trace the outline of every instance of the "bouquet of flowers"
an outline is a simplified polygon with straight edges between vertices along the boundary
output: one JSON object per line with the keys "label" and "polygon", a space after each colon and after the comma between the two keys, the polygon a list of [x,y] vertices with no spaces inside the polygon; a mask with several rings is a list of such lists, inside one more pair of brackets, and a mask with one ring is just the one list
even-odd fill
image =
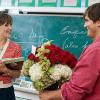
{"label": "bouquet of flowers", "polygon": [[61,48],[51,43],[51,41],[49,41],[45,43],[41,46],[36,49],[36,51],[35,55],[31,53],[32,54],[29,54],[28,58],[24,63],[22,69],[22,71],[25,76],[29,76],[33,83],[34,88],[35,88],[39,91],[43,90],[49,87],[58,82],[59,84],[58,86],[62,84],[64,82],[69,80],[71,76],[72,72],[72,68],[76,65],[77,61],[77,59],[73,56],[75,55],[73,55],[67,51],[62,50]]}

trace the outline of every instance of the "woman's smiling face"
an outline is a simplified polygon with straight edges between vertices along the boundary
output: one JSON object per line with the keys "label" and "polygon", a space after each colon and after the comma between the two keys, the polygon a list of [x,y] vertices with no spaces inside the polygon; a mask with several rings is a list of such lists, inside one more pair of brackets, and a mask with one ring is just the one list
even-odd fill
{"label": "woman's smiling face", "polygon": [[1,25],[0,28],[0,37],[3,38],[10,38],[11,37],[12,25],[8,24],[4,23],[6,24]]}

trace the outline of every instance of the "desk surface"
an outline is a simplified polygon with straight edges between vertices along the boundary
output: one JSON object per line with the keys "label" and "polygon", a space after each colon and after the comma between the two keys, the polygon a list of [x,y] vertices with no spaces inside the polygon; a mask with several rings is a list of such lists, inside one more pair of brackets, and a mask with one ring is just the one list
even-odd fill
{"label": "desk surface", "polygon": [[[14,85],[15,93],[16,98],[17,97],[21,97],[16,99],[19,100],[28,100],[26,99],[31,100],[39,100],[38,92],[34,89],[33,90],[21,87],[15,86]],[[20,99],[21,98],[23,99]]]}

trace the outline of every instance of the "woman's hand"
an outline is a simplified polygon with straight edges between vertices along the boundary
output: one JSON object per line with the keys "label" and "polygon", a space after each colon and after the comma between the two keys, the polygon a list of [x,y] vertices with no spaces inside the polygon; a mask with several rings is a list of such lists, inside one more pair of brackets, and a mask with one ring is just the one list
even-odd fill
{"label": "woman's hand", "polygon": [[[9,76],[13,78],[18,78],[20,76],[21,70],[11,70],[7,68],[5,64],[1,63],[0,64],[0,73],[2,73],[2,76]],[[13,62],[12,65],[15,65]]]}
{"label": "woman's hand", "polygon": [[0,72],[5,73],[9,70],[8,69],[5,65],[6,64],[0,63]]}
{"label": "woman's hand", "polygon": [[9,76],[9,70],[6,66],[5,64],[1,63],[0,64],[0,73],[3,73],[0,75],[5,76]]}
{"label": "woman's hand", "polygon": [[44,91],[39,93],[40,100],[62,100],[61,97],[60,90],[56,90],[54,91]]}

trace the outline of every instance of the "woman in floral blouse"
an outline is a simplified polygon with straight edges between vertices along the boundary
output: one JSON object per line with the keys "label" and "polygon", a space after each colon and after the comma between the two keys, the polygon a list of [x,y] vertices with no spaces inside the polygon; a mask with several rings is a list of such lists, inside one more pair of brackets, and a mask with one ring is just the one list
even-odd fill
{"label": "woman in floral blouse", "polygon": [[[1,61],[1,59],[6,58],[14,58],[21,57],[21,48],[18,44],[14,42],[9,39],[11,37],[12,25],[12,20],[11,16],[5,13],[1,12],[0,13],[0,59]],[[14,89],[12,83],[12,79],[16,78],[20,76],[20,70],[12,70],[7,68],[6,65],[5,65],[0,61],[0,95],[0,100],[15,100]],[[13,63],[12,66],[15,66],[16,67]]]}

